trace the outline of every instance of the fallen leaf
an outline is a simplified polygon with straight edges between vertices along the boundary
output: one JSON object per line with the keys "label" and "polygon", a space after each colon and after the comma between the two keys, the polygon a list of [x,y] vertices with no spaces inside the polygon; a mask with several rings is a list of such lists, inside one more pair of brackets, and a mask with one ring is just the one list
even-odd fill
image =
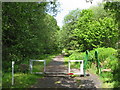
{"label": "fallen leaf", "polygon": [[60,81],[56,81],[55,84],[60,84],[62,82]]}

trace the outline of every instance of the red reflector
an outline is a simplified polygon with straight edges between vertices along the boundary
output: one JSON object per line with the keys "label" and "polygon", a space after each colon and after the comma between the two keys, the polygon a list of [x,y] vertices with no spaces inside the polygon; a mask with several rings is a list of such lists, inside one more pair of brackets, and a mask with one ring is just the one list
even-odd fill
{"label": "red reflector", "polygon": [[68,75],[75,75],[72,73],[68,73]]}

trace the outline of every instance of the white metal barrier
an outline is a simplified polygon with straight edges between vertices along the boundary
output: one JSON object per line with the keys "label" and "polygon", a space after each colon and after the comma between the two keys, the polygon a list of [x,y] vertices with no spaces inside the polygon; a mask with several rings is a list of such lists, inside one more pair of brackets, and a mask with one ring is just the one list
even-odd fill
{"label": "white metal barrier", "polygon": [[35,61],[40,62],[44,62],[44,72],[35,72],[33,73],[39,74],[43,74],[46,70],[46,60],[30,60],[30,72],[32,75],[33,71],[32,73],[33,67],[33,62]]}
{"label": "white metal barrier", "polygon": [[[33,73],[38,74],[51,73],[60,73],[58,72],[45,72],[46,70],[46,60],[30,60],[30,73],[33,74]],[[70,63],[73,62],[80,62],[80,69],[79,67],[80,72],[76,73],[72,73],[75,75],[83,75],[84,74],[83,67],[83,60],[69,60],[68,63],[68,73],[72,72],[71,71],[71,68]],[[44,72],[33,72],[33,62],[35,61],[40,62],[44,62]],[[63,73],[62,71],[61,73]]]}
{"label": "white metal barrier", "polygon": [[[64,72],[45,72],[46,70],[46,60],[30,60],[30,73],[33,74],[33,73],[38,74],[51,73],[66,73]],[[44,72],[35,72],[31,71],[33,70],[33,63],[34,61],[41,62],[45,63],[44,64]],[[80,62],[81,63],[80,68],[80,72],[76,73],[72,73],[75,75],[83,75],[84,74],[83,69],[83,60],[69,60],[68,63],[68,73],[70,73],[71,69],[70,71],[71,67],[70,69],[70,63],[73,62]],[[14,85],[14,66],[15,62],[13,60],[12,62],[12,85]]]}
{"label": "white metal barrier", "polygon": [[83,60],[69,60],[68,63],[68,73],[72,72],[71,71],[70,68],[71,70],[70,63],[73,62],[80,62],[81,64],[79,70],[80,68],[80,72],[76,73],[72,73],[75,75],[83,75],[84,74],[83,69]]}

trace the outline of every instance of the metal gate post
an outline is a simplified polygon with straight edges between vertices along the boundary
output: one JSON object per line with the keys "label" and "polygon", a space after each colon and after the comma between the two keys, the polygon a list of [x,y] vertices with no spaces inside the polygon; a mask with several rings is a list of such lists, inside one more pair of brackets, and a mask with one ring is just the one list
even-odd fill
{"label": "metal gate post", "polygon": [[46,61],[44,61],[44,74],[46,70]]}
{"label": "metal gate post", "polygon": [[68,73],[70,73],[70,61],[68,61]]}
{"label": "metal gate post", "polygon": [[30,59],[30,72],[32,75],[32,61]]}
{"label": "metal gate post", "polygon": [[86,52],[86,55],[84,59],[84,76],[86,76],[86,67],[88,59],[88,49]]}
{"label": "metal gate post", "polygon": [[[32,74],[36,73],[34,74],[41,74],[45,73],[46,69],[46,60],[30,60],[30,73]],[[44,71],[42,72],[32,72],[33,68],[33,63],[34,61],[37,62],[35,61],[40,62],[44,62]]]}
{"label": "metal gate post", "polygon": [[71,74],[78,75],[83,75],[84,74],[83,71],[83,67],[84,63],[83,65],[83,60],[69,60],[68,63],[68,73],[70,74],[70,68],[71,70],[70,66],[70,62],[80,62],[80,67],[79,68],[80,72],[76,73],[71,73]]}
{"label": "metal gate post", "polygon": [[82,74],[84,74],[83,64],[84,66],[83,61],[79,62],[81,63],[80,66],[81,75]]}
{"label": "metal gate post", "polygon": [[12,85],[14,85],[14,66],[15,62],[13,60],[12,62]]}
{"label": "metal gate post", "polygon": [[101,74],[100,62],[98,56],[98,51],[95,51],[95,57],[97,65],[98,74]]}

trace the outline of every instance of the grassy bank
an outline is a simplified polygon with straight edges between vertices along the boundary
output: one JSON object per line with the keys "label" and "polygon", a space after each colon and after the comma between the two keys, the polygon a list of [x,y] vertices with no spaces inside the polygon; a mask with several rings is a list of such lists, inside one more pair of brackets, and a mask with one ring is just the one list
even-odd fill
{"label": "grassy bank", "polygon": [[[36,81],[38,78],[42,78],[43,76],[44,75],[34,74],[30,74],[30,72],[29,71],[24,73],[22,72],[18,72],[16,70],[14,76],[15,80],[14,78],[15,82],[14,85],[11,85],[12,79],[12,73],[11,72],[5,73],[3,71],[2,78],[2,88],[30,88],[31,85],[36,83]],[[40,59],[46,60],[46,64],[49,64],[51,62],[52,58],[53,58],[57,55],[59,54],[55,54],[53,55],[45,55],[41,56],[42,58]],[[43,65],[45,64],[37,64],[33,66],[36,67],[32,69],[34,69],[34,72],[39,71],[43,71]],[[25,62],[23,63],[28,65],[28,62]]]}

